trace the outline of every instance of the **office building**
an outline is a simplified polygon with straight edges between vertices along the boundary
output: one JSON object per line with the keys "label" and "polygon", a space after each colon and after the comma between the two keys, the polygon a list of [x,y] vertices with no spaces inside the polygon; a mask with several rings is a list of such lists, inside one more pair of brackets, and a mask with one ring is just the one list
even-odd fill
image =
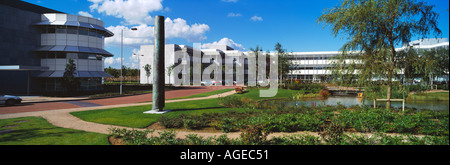
{"label": "office building", "polygon": [[[299,79],[303,81],[314,82],[326,82],[331,80],[332,59],[342,53],[339,51],[318,51],[316,52],[293,52],[289,53],[288,60],[290,65],[288,74],[286,78],[289,80],[294,79]],[[239,54],[244,56],[249,54],[251,52],[242,52],[225,45],[213,45],[205,49],[198,49],[183,45],[167,44],[165,48],[165,66],[178,65],[182,62],[179,58],[190,59],[190,66],[193,66],[193,54],[194,50],[200,52],[202,57],[201,65],[203,66],[202,70],[212,64],[212,58],[216,62],[220,61],[223,65],[227,65],[226,56]],[[438,48],[444,48],[448,49],[449,43],[447,38],[439,38],[435,39],[424,39],[413,41],[406,45],[400,48],[397,48],[397,51],[410,47],[420,52],[420,50],[430,50]],[[146,77],[145,70],[141,67],[148,64],[153,66],[153,45],[142,45],[141,50],[142,56],[140,61],[141,71],[141,83],[145,84],[152,83],[152,77]],[[182,72],[169,75],[167,73],[165,80],[167,84],[173,84],[174,80],[176,76],[181,77]],[[246,65],[243,73],[245,74],[245,83],[248,79],[248,61],[246,58],[242,63]],[[448,81],[448,72],[447,75],[443,75],[443,77],[436,77],[435,80],[440,81]],[[223,75],[231,71],[225,69],[220,76],[222,76],[222,80],[226,80]],[[270,53],[270,55],[274,55],[277,53]],[[234,80],[236,80],[236,76],[234,76]]]}
{"label": "office building", "polygon": [[110,77],[110,75],[104,72],[104,66],[103,61],[105,57],[111,57],[114,55],[103,49],[105,37],[110,37],[114,35],[112,32],[104,28],[104,23],[97,19],[81,16],[68,14],[58,11],[40,6],[17,0],[1,0],[0,6],[0,93],[14,94],[56,92],[64,92],[65,88],[61,84],[68,59],[73,59],[77,69],[74,76],[80,78],[81,84],[79,91],[84,91],[101,90],[102,77]]}

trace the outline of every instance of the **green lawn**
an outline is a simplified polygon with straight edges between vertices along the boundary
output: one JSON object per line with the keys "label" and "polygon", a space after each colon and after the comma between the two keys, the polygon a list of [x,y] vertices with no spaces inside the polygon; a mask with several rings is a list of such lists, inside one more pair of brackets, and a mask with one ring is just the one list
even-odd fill
{"label": "green lawn", "polygon": [[0,145],[109,145],[108,138],[107,140],[108,135],[96,133],[91,133],[77,130],[62,128],[54,126],[42,118],[34,117],[25,117],[27,118],[22,118],[6,119],[0,120],[0,141]]}
{"label": "green lawn", "polygon": [[[146,106],[138,106],[118,108],[100,110],[92,111],[72,112],[71,114],[83,120],[96,123],[108,124],[136,128],[144,128],[154,123],[158,120],[161,115],[153,114],[144,114],[143,112],[151,110],[153,106],[150,105]],[[170,116],[184,114],[198,114],[214,112],[225,112],[231,110],[245,110],[243,109],[233,109],[219,105],[218,103],[218,99],[208,99],[206,100],[190,101],[171,103],[166,103],[165,109],[173,111],[162,115],[168,115]]]}
{"label": "green lawn", "polygon": [[419,101],[449,101],[449,92],[443,92],[429,93],[425,93],[419,92],[421,93],[416,93],[407,97],[408,100]]}
{"label": "green lawn", "polygon": [[225,93],[231,91],[235,90],[233,89],[222,89],[220,90],[219,90],[208,92],[192,95],[190,96],[180,97],[169,99],[167,100],[171,100],[184,99],[191,98],[206,97],[219,94]]}
{"label": "green lawn", "polygon": [[[158,120],[161,115],[151,114],[144,114],[143,112],[153,109],[151,105],[146,106],[138,106],[118,108],[99,110],[92,111],[74,112],[71,114],[83,120],[96,123],[115,125],[136,128],[144,128],[158,121]],[[243,108],[229,108],[218,104],[218,99],[208,99],[206,100],[190,101],[171,103],[166,103],[165,109],[174,111],[163,115],[168,115],[170,116],[184,114],[198,114],[216,112],[226,112],[231,110],[242,111],[247,110]],[[259,89],[250,89],[245,93],[232,95],[239,97],[247,97],[255,100],[268,99],[268,98],[259,98]],[[279,89],[275,98],[289,98],[298,92],[295,90]],[[234,89],[224,89],[222,90],[214,91],[186,97],[181,97],[184,98],[203,97],[226,92]]]}
{"label": "green lawn", "polygon": [[299,92],[298,90],[294,90],[284,89],[279,88],[277,93],[275,97],[269,98],[259,97],[260,93],[260,90],[268,90],[266,89],[260,89],[252,88],[247,90],[249,91],[242,94],[237,94],[234,96],[240,97],[244,97],[249,98],[256,101],[258,100],[269,99],[278,98],[276,99],[285,98],[293,98],[291,97]]}

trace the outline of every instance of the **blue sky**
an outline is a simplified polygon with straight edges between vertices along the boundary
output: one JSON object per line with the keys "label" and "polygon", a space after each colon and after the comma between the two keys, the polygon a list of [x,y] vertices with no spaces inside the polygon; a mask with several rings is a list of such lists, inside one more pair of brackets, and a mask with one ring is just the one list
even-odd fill
{"label": "blue sky", "polygon": [[[116,56],[105,61],[106,66],[118,67],[120,59],[120,29],[129,29],[136,26],[139,31],[125,31],[124,62],[128,67],[137,67],[137,59],[132,56],[133,52],[138,52],[139,45],[146,44],[153,44],[153,33],[152,29],[154,22],[153,18],[157,15],[162,15],[166,17],[166,29],[170,29],[171,32],[166,33],[166,43],[192,46],[194,42],[201,43],[205,46],[209,44],[221,44],[225,43],[237,49],[248,50],[258,45],[262,47],[264,51],[273,50],[274,45],[279,41],[287,51],[301,52],[306,51],[337,51],[347,41],[339,37],[335,38],[327,28],[323,28],[323,24],[317,24],[317,20],[325,9],[337,5],[339,1],[335,0],[322,0],[318,1],[300,0],[167,0],[24,0],[31,3],[57,10],[70,14],[83,15],[89,15],[104,21],[105,27],[116,33],[114,37],[105,40],[105,49]],[[429,4],[435,5],[434,11],[440,13],[439,24],[444,39],[449,37],[449,21],[449,0],[425,0]]]}

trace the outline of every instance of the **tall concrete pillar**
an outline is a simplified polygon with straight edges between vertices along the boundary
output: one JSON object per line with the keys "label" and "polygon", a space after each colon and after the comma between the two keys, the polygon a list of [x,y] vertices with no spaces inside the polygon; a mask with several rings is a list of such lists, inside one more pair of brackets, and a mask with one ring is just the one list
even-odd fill
{"label": "tall concrete pillar", "polygon": [[164,59],[165,53],[165,33],[164,20],[164,16],[156,16],[155,19],[155,42],[153,64],[153,82],[152,97],[153,95],[152,102],[152,111],[158,112],[162,112],[165,105],[165,57]]}

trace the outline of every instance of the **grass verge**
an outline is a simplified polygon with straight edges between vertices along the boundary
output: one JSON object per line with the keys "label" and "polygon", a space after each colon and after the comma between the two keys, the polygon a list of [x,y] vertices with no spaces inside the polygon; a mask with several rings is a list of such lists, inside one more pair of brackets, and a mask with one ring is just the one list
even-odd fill
{"label": "grass verge", "polygon": [[433,93],[417,92],[419,93],[415,93],[412,95],[408,96],[407,100],[416,101],[449,101],[449,92],[439,92]]}
{"label": "grass verge", "polygon": [[[183,114],[190,114],[194,115],[199,114],[215,112],[225,112],[232,109],[218,104],[218,99],[208,99],[206,100],[190,101],[171,103],[166,103],[165,109],[173,111],[164,115],[150,114],[143,114],[143,112],[153,109],[151,105],[143,106],[138,106],[118,108],[107,109],[92,111],[72,112],[71,114],[83,120],[96,123],[107,124],[129,127],[136,128],[144,128],[158,121],[159,117],[163,116],[174,117]],[[243,107],[242,109],[234,109],[232,110],[244,111]]]}
{"label": "grass verge", "polygon": [[0,120],[0,145],[109,145],[108,138],[107,140],[108,135],[104,134],[94,133],[64,128],[57,127],[52,125],[43,118],[33,117],[27,117],[23,118],[6,119]]}
{"label": "grass verge", "polygon": [[235,89],[222,89],[220,90],[219,90],[208,92],[192,95],[190,96],[180,97],[169,99],[167,100],[171,100],[186,99],[191,98],[206,97],[214,95],[221,94],[227,92],[233,91]]}

